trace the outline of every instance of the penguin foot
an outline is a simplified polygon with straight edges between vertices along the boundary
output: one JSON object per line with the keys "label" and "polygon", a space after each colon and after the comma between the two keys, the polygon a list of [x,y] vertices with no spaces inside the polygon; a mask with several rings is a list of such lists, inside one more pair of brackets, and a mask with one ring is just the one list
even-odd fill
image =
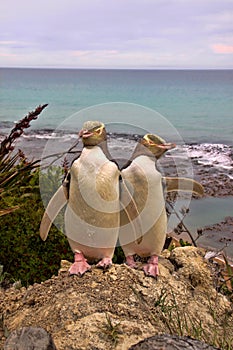
{"label": "penguin foot", "polygon": [[85,274],[84,273],[91,270],[91,266],[87,263],[87,261],[84,257],[82,253],[75,253],[75,261],[71,266],[69,270],[69,275],[77,275],[80,277],[81,277]]}
{"label": "penguin foot", "polygon": [[149,276],[155,278],[156,280],[159,274],[158,261],[158,256],[152,255],[154,256],[151,256],[147,263],[143,268],[143,270],[146,276]]}
{"label": "penguin foot", "polygon": [[130,267],[136,269],[137,267],[137,265],[134,259],[133,255],[130,255],[126,257],[126,264]]}
{"label": "penguin foot", "polygon": [[98,268],[102,268],[103,270],[107,270],[112,264],[112,259],[110,258],[103,258],[102,260],[97,263],[96,267]]}

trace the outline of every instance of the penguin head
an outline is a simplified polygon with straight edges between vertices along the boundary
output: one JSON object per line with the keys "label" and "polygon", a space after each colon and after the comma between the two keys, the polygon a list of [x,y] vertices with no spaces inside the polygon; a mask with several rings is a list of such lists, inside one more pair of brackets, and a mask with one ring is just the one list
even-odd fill
{"label": "penguin head", "polygon": [[105,126],[104,124],[98,121],[88,121],[83,124],[83,128],[82,129],[79,133],[79,135],[82,139],[84,146],[95,146],[99,144],[107,139],[106,133]]}
{"label": "penguin head", "polygon": [[164,153],[171,149],[175,148],[177,146],[173,143],[166,143],[165,140],[158,136],[154,134],[146,134],[140,141],[140,143],[148,149],[157,159],[161,157]]}

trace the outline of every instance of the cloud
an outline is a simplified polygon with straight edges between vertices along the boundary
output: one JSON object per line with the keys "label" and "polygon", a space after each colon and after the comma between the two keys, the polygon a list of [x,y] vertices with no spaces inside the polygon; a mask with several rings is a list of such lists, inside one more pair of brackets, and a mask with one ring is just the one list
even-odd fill
{"label": "cloud", "polygon": [[[130,67],[176,67],[207,67],[211,64],[217,67],[233,66],[232,58],[228,55],[216,55],[216,53],[230,53],[233,18],[233,2],[228,0],[166,0],[66,0],[40,0],[39,2],[7,0],[0,2],[0,40],[1,50],[4,55],[0,60],[0,66],[16,65],[22,66],[87,67]],[[14,55],[14,60],[6,60],[7,55]]]}
{"label": "cloud", "polygon": [[9,58],[13,57],[17,57],[17,55],[10,53],[0,53],[0,57]]}
{"label": "cloud", "polygon": [[219,54],[233,54],[233,45],[216,44],[213,44],[212,47],[213,52]]}
{"label": "cloud", "polygon": [[6,55],[8,67],[13,67],[17,61],[19,67],[42,67],[63,68],[67,67],[74,68],[80,67],[81,68],[137,68],[141,69],[146,68],[173,68],[178,67],[193,68],[190,64],[190,58],[189,54],[180,52],[175,55],[172,51],[168,51],[162,53],[157,50],[153,51],[119,50],[121,51],[113,50],[75,50],[47,51],[46,55],[42,52],[37,50],[26,53],[22,52],[11,57]]}
{"label": "cloud", "polygon": [[0,45],[5,46],[11,46],[17,44],[17,41],[9,40],[1,40],[0,43]]}

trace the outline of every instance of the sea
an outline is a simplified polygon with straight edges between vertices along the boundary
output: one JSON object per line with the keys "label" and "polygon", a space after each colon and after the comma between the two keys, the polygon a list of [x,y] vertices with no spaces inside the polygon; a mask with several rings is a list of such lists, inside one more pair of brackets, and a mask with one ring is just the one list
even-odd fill
{"label": "sea", "polygon": [[[0,114],[1,130],[8,123],[19,119],[40,104],[49,103],[48,108],[32,126],[33,129],[54,129],[68,118],[79,111],[97,105],[111,103],[125,103],[143,106],[159,113],[175,127],[186,142],[232,144],[233,134],[233,70],[101,70],[69,69],[2,69],[0,71]],[[155,128],[153,116],[148,120],[141,120],[141,125],[150,130]],[[71,129],[75,130],[78,126],[75,119]],[[117,118],[109,116],[109,121],[117,122]],[[135,120],[129,120],[123,122],[131,122]]]}
{"label": "sea", "polygon": [[[189,152],[187,157],[196,157],[202,165],[224,169],[229,178],[233,179],[233,70],[179,70],[75,69],[0,68],[0,140],[4,138],[17,121],[21,119],[39,105],[49,103],[37,120],[33,121],[19,142],[20,147],[24,150],[29,157],[40,157],[52,153],[67,150],[74,144],[84,121],[89,120],[100,120],[105,123],[107,130],[111,136],[110,149],[120,157],[130,157],[133,145],[131,135],[141,135],[147,133],[156,133],[167,141],[176,143],[180,147]],[[209,201],[201,200],[190,204],[191,208],[191,214],[188,220],[190,226],[195,228],[199,225],[209,225],[219,222],[227,216],[233,216],[233,198],[229,196],[225,198],[213,198]],[[233,242],[227,251],[233,250]]]}

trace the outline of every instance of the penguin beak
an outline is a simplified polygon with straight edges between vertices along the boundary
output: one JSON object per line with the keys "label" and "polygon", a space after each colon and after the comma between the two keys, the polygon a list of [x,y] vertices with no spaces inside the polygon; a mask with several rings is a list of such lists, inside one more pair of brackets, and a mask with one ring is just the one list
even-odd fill
{"label": "penguin beak", "polygon": [[160,148],[162,150],[166,151],[172,149],[176,147],[176,144],[172,143],[169,143],[165,144],[157,144],[156,147]]}
{"label": "penguin beak", "polygon": [[166,143],[162,144],[155,144],[153,148],[152,152],[158,160],[164,153],[165,153],[169,150],[170,150],[176,147],[176,145],[172,143]]}
{"label": "penguin beak", "polygon": [[79,133],[79,137],[81,137],[85,139],[91,137],[93,134],[94,133],[86,129],[82,129]]}

